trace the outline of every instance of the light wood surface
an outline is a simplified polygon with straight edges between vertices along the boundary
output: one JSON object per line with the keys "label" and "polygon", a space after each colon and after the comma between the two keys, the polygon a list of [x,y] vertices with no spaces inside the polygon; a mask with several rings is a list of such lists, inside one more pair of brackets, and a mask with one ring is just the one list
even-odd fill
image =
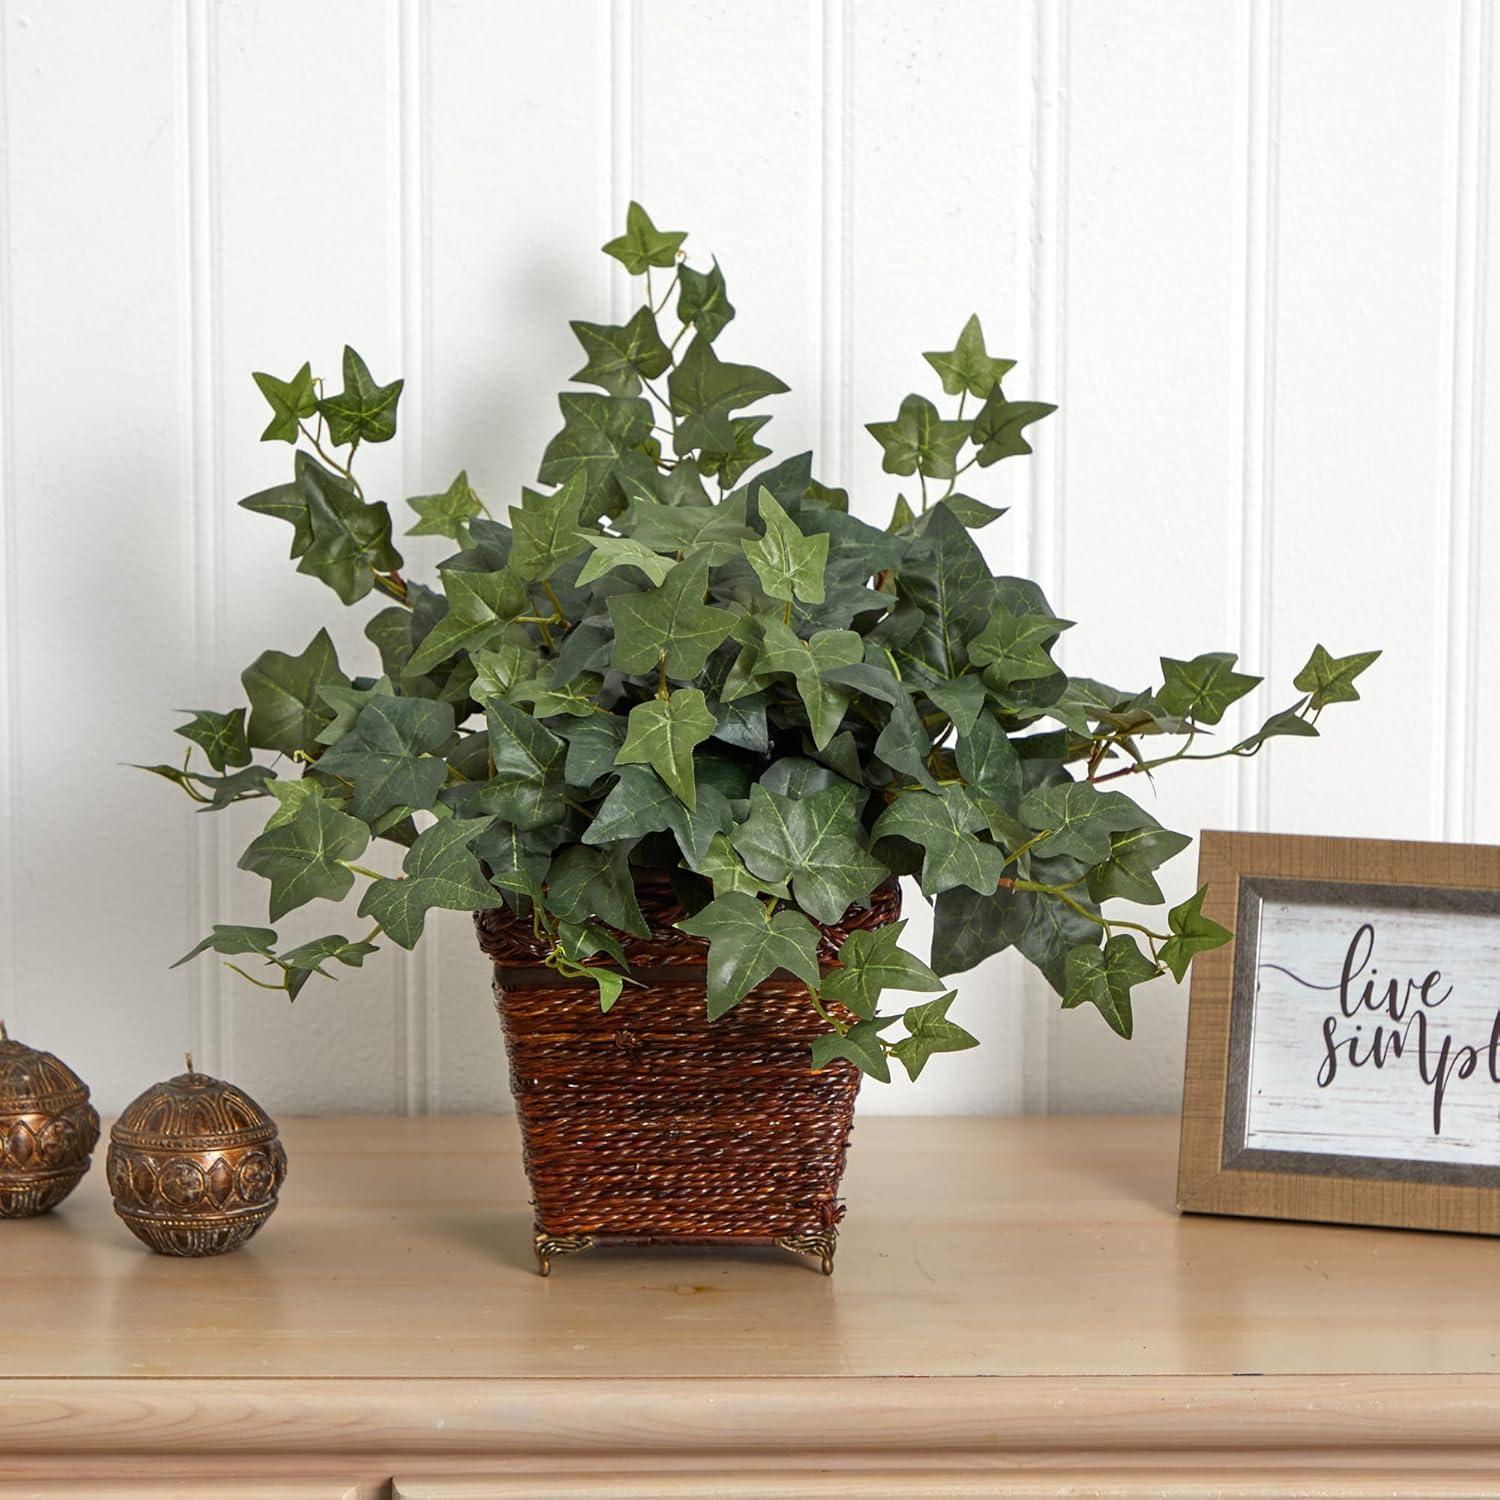
{"label": "light wood surface", "polygon": [[452,1500],[517,1497],[1147,1494],[1500,1494],[1500,1303],[1489,1293],[1500,1247],[1478,1238],[1177,1215],[1173,1208],[1176,1121],[1153,1119],[865,1119],[858,1124],[846,1188],[850,1209],[832,1279],[779,1252],[599,1251],[560,1259],[546,1282],[532,1272],[525,1188],[510,1120],[369,1118],[286,1121],[291,1172],[279,1212],[249,1249],[217,1261],[181,1262],[150,1256],[113,1219],[100,1170],[50,1219],[0,1224],[0,1496],[192,1494],[238,1500],[253,1479],[269,1494]]}

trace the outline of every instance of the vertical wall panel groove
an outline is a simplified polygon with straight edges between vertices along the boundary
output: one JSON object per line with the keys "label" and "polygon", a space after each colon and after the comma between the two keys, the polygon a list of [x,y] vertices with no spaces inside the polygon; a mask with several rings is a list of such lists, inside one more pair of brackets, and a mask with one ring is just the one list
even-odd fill
{"label": "vertical wall panel groove", "polygon": [[820,412],[818,470],[836,484],[847,483],[851,410],[851,373],[849,365],[851,241],[848,160],[848,90],[845,77],[853,58],[847,35],[850,19],[848,0],[824,0],[813,36],[817,53],[811,73],[820,90],[819,128],[808,137],[816,158],[812,179],[820,186],[815,210],[819,221],[820,259],[816,289],[819,310],[818,383]]}
{"label": "vertical wall panel groove", "polygon": [[[219,511],[223,488],[219,450],[218,299],[216,283],[218,240],[215,207],[214,93],[216,81],[213,7],[204,0],[193,0],[183,10],[186,99],[187,215],[189,280],[187,365],[191,383],[190,462],[193,490],[192,602],[197,650],[197,685],[204,705],[214,703],[219,690],[222,550]],[[195,1058],[209,1071],[230,1073],[224,1012],[227,1000],[221,965],[203,961],[194,967],[194,1015],[190,1030]],[[199,818],[193,848],[192,896],[195,934],[205,933],[225,905],[220,899],[226,852],[222,817]]]}
{"label": "vertical wall panel groove", "polygon": [[[392,201],[398,221],[394,259],[399,266],[399,318],[402,369],[407,383],[403,389],[401,475],[404,494],[426,493],[426,414],[430,372],[425,270],[428,263],[427,134],[426,0],[399,0],[394,51],[398,142],[399,188]],[[429,942],[415,952],[400,952],[400,1007],[404,1032],[399,1049],[402,1103],[407,1114],[428,1113],[435,1107],[438,1093],[433,1073],[438,1052],[434,1030],[441,1024],[435,994],[436,942]]]}
{"label": "vertical wall panel groove", "polygon": [[[1248,12],[1246,122],[1243,371],[1241,429],[1241,651],[1255,670],[1266,671],[1271,657],[1270,568],[1274,515],[1278,111],[1280,0],[1251,0]],[[1265,816],[1269,762],[1263,755],[1239,763],[1237,826],[1260,828]]]}
{"label": "vertical wall panel groove", "polygon": [[[1035,0],[1030,13],[1030,164],[1027,212],[1027,319],[1030,387],[1039,397],[1058,403],[1066,420],[1065,362],[1066,330],[1066,171],[1068,32],[1070,7],[1066,0]],[[1048,432],[1028,462],[1027,523],[1024,538],[1027,573],[1041,584],[1055,608],[1063,608],[1058,596],[1063,538],[1062,507],[1066,445],[1065,428]],[[1021,983],[1028,1002],[1025,1034],[1025,1109],[1045,1114],[1049,1107],[1051,1006],[1037,977],[1027,971]]]}
{"label": "vertical wall panel groove", "polygon": [[[637,117],[639,113],[640,60],[639,51],[643,17],[637,0],[613,0],[610,6],[610,106],[608,150],[609,172],[609,198],[605,215],[607,234],[620,233],[626,204],[638,192],[639,164],[637,160]],[[631,311],[632,285],[613,260],[606,258],[610,304],[615,323],[623,323]]]}
{"label": "vertical wall panel groove", "polygon": [[1442,838],[1473,838],[1477,784],[1479,591],[1481,450],[1480,414],[1484,411],[1485,342],[1487,287],[1484,234],[1487,217],[1488,146],[1491,80],[1489,62],[1490,8],[1480,0],[1463,0],[1458,27],[1455,90],[1455,191],[1453,223],[1451,418],[1446,459],[1449,474],[1446,641],[1437,667],[1449,711],[1434,718],[1437,763],[1443,768],[1438,818]]}
{"label": "vertical wall panel groove", "polygon": [[18,503],[15,459],[14,388],[11,232],[9,178],[8,35],[10,20],[5,0],[0,0],[0,580],[5,585],[0,592],[0,836],[0,961],[4,966],[0,992],[0,1007],[20,1035],[27,1023],[20,992],[14,891],[20,875],[15,855],[21,778],[21,746],[16,701],[19,632],[18,597],[12,582],[18,569],[15,514]]}

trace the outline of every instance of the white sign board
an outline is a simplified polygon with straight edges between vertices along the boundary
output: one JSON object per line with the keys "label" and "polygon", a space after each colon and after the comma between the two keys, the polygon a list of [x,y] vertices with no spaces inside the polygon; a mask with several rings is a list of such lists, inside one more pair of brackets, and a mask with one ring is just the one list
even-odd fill
{"label": "white sign board", "polygon": [[1224,1166],[1461,1183],[1500,1183],[1500,893],[1250,877],[1242,880],[1231,1020],[1231,1054],[1224,1137]]}

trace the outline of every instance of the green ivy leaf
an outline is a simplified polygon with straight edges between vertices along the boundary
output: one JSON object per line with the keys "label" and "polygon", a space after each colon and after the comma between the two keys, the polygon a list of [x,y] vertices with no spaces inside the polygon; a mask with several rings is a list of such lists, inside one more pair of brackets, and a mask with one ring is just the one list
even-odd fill
{"label": "green ivy leaf", "polygon": [[400,378],[385,386],[375,384],[364,361],[352,347],[346,345],[343,352],[344,391],[318,401],[318,410],[328,424],[330,439],[334,446],[363,442],[378,443],[394,438],[397,428],[397,407],[404,383]]}
{"label": "green ivy leaf", "polygon": [[1081,945],[1099,946],[1104,930],[1095,919],[1098,915],[1097,906],[1075,894],[1073,898],[1083,910],[1077,910],[1055,895],[1039,893],[1016,893],[1033,895],[1026,924],[1016,936],[1015,944],[1021,954],[1033,964],[1059,995],[1066,994],[1066,970],[1069,953]]}
{"label": "green ivy leaf", "polygon": [[652,406],[645,399],[563,391],[558,398],[565,425],[546,447],[537,476],[541,483],[561,486],[581,475],[584,506],[590,517],[616,509],[624,497],[616,474],[626,456],[649,438],[652,424]]}
{"label": "green ivy leaf", "polygon": [[637,674],[654,671],[664,655],[668,676],[681,679],[693,679],[703,668],[711,651],[728,635],[736,616],[702,602],[707,591],[708,561],[701,553],[682,561],[658,587],[641,594],[613,595],[606,602],[615,633],[612,663],[619,671]]}
{"label": "green ivy leaf", "polygon": [[861,662],[850,665],[825,668],[822,677],[825,688],[850,688],[889,705],[890,713],[875,742],[875,755],[886,765],[909,776],[932,792],[938,788],[927,766],[927,758],[932,748],[932,740],[905,685],[887,668]]}
{"label": "green ivy leaf", "polygon": [[684,264],[679,271],[679,295],[677,313],[680,322],[694,327],[698,335],[709,341],[714,340],[735,315],[735,310],[728,299],[724,276],[715,258],[709,273],[699,272]]}
{"label": "green ivy leaf", "polygon": [[879,1035],[879,1031],[893,1024],[897,1018],[891,1017],[858,1022],[844,1033],[830,1032],[815,1038],[811,1044],[811,1062],[814,1070],[825,1068],[833,1061],[841,1059],[854,1063],[863,1073],[881,1082],[890,1082],[889,1067]]}
{"label": "green ivy leaf", "polygon": [[172,964],[172,969],[181,966],[208,950],[224,956],[255,954],[270,957],[277,939],[277,934],[273,929],[230,924],[215,924],[210,934]]}
{"label": "green ivy leaf", "polygon": [[523,487],[521,507],[510,507],[509,514],[514,538],[508,566],[522,581],[534,582],[550,578],[563,562],[587,550],[587,543],[578,530],[586,480],[581,473],[574,473],[561,489],[548,495]]}
{"label": "green ivy leaf", "polygon": [[836,923],[854,902],[863,902],[886,875],[886,870],[864,847],[858,813],[864,790],[845,783],[798,799],[777,795],[758,783],[750,788],[750,814],[731,831],[732,844],[752,874],[773,882],[790,882],[799,907],[824,924]]}
{"label": "green ivy leaf", "polygon": [[1233,747],[1233,753],[1245,755],[1255,754],[1268,739],[1281,736],[1302,737],[1318,737],[1319,732],[1311,721],[1303,717],[1297,709],[1288,709],[1276,713],[1269,717],[1259,729]]}
{"label": "green ivy leaf", "polygon": [[1032,918],[1036,902],[1031,892],[998,890],[984,896],[965,887],[954,887],[936,898],[931,960],[935,972],[945,976],[967,971],[985,959],[1014,945]]}
{"label": "green ivy leaf", "polygon": [[565,742],[536,721],[531,715],[498,699],[485,706],[493,769],[491,780],[465,789],[477,807],[525,830],[538,829],[560,820],[563,812],[563,765],[566,753]]}
{"label": "green ivy leaf", "polygon": [[1060,633],[1072,626],[1073,622],[1042,613],[1015,613],[1004,601],[996,604],[983,630],[968,645],[968,656],[972,662],[987,669],[986,680],[1005,686],[1018,682],[1045,679],[1057,673],[1058,668],[1050,653]]}
{"label": "green ivy leaf", "polygon": [[1335,702],[1359,700],[1360,695],[1352,682],[1381,656],[1381,651],[1368,651],[1341,658],[1333,658],[1320,643],[1315,648],[1307,663],[1294,680],[1294,686],[1300,691],[1311,695],[1310,708],[1315,712]]}
{"label": "green ivy leaf", "polygon": [[648,267],[668,268],[675,264],[678,252],[686,236],[686,232],[659,231],[639,203],[632,201],[628,206],[625,233],[603,245],[604,253],[619,260],[632,276],[642,275]]}
{"label": "green ivy leaf", "polygon": [[565,775],[568,785],[588,789],[614,770],[615,756],[624,739],[626,724],[624,719],[615,715],[596,715],[591,718],[557,726],[558,731],[568,743],[565,761]]}
{"label": "green ivy leaf", "polygon": [[817,931],[801,912],[783,909],[771,914],[752,896],[741,891],[718,895],[696,915],[675,924],[683,932],[708,939],[707,984],[708,1014],[715,1020],[733,1008],[751,989],[776,972],[783,969],[813,987],[818,985]]}
{"label": "green ivy leaf", "polygon": [[977,450],[977,461],[980,467],[987,467],[1007,457],[1030,454],[1033,450],[1023,434],[1025,428],[1057,410],[1055,404],[1032,401],[1008,401],[997,385],[975,418],[971,438]]}
{"label": "green ivy leaf", "polygon": [[641,390],[642,378],[655,379],[671,365],[671,352],[661,338],[651,307],[641,306],[625,325],[606,325],[574,320],[569,324],[587,355],[587,364],[570,378],[577,382],[601,386],[612,396],[623,397],[636,396]]}
{"label": "green ivy leaf", "polygon": [[889,1050],[904,1065],[912,1081],[917,1080],[931,1055],[967,1050],[978,1045],[978,1039],[949,1019],[946,1013],[957,995],[954,990],[936,999],[907,1009],[903,1018],[907,1034]]}
{"label": "green ivy leaf", "polygon": [[650,768],[628,765],[620,768],[618,780],[599,808],[582,841],[592,845],[619,844],[656,831],[671,830],[688,866],[699,870],[715,837],[722,837],[733,824],[728,800],[715,787],[699,786],[696,804],[690,811]]}
{"label": "green ivy leaf", "polygon": [[540,888],[557,847],[570,838],[567,828],[559,824],[534,830],[521,829],[512,824],[496,820],[474,840],[474,851],[489,873],[492,884],[511,889],[511,881],[524,886],[526,894],[540,897]]}
{"label": "green ivy leaf", "polygon": [[630,708],[626,738],[616,756],[616,764],[648,764],[690,811],[697,805],[693,765],[693,749],[711,736],[717,721],[707,709],[703,693],[697,689],[678,689],[666,699],[649,699]]}
{"label": "green ivy leaf", "polygon": [[902,399],[897,419],[865,425],[883,449],[882,469],[886,472],[899,475],[921,474],[929,478],[950,479],[955,477],[957,454],[970,433],[970,422],[941,419],[934,404],[921,395],[911,394]]}
{"label": "green ivy leaf", "polygon": [[668,377],[668,394],[672,413],[677,419],[673,450],[680,456],[699,448],[709,452],[734,451],[737,437],[731,422],[731,413],[767,397],[786,392],[789,388],[776,376],[756,367],[719,361],[710,341],[699,333]]}
{"label": "green ivy leaf", "polygon": [[632,876],[625,848],[608,849],[575,844],[556,855],[548,872],[547,903],[549,910],[560,919],[581,923],[593,916],[619,930],[647,938],[651,933],[637,906]]}
{"label": "green ivy leaf", "polygon": [[912,613],[912,630],[890,644],[902,666],[903,676],[920,682],[951,679],[962,674],[969,661],[965,644],[981,632],[996,606],[996,582],[985,559],[965,527],[944,507],[932,512],[920,541],[913,544],[895,573],[898,596]]}
{"label": "green ivy leaf", "polygon": [[274,779],[266,783],[266,788],[277,801],[277,807],[263,827],[267,830],[291,822],[297,815],[304,803],[311,798],[326,796],[325,790],[320,783],[309,775],[293,779]]}
{"label": "green ivy leaf", "polygon": [[836,668],[851,666],[863,659],[863,642],[856,632],[845,630],[817,631],[808,642],[800,639],[790,627],[775,619],[765,619],[762,644],[755,659],[753,671],[757,682],[783,674],[791,676],[805,709],[815,747],[821,751],[835,735],[854,691],[829,681],[826,674]]}
{"label": "green ivy leaf", "polygon": [[320,700],[333,712],[332,720],[318,733],[318,743],[326,746],[335,744],[352,731],[360,713],[367,704],[377,697],[389,697],[394,695],[394,689],[388,676],[374,681],[363,679],[369,684],[363,687],[331,685],[319,689]]}
{"label": "green ivy leaf", "polygon": [[300,437],[300,421],[316,414],[318,404],[310,363],[305,363],[288,381],[284,382],[264,372],[254,372],[252,378],[274,413],[272,419],[261,435],[261,441],[283,441],[294,445]]}
{"label": "green ivy leaf", "polygon": [[1158,826],[1154,820],[1146,825],[1114,833],[1111,837],[1109,858],[1088,871],[1088,892],[1097,901],[1113,898],[1125,899],[1141,904],[1161,904],[1166,900],[1152,872],[1192,844],[1189,837]]}
{"label": "green ivy leaf", "polygon": [[278,960],[289,972],[287,976],[289,993],[293,999],[311,974],[316,973],[326,978],[334,978],[321,966],[330,961],[335,961],[346,967],[361,968],[365,958],[378,951],[377,944],[365,941],[352,941],[339,934],[331,934],[310,941],[282,953]]}
{"label": "green ivy leaf", "polygon": [[248,497],[240,502],[241,508],[287,521],[294,528],[290,556],[299,560],[298,571],[327,583],[346,605],[357,602],[373,588],[375,571],[389,572],[402,566],[401,554],[393,547],[390,515],[384,503],[365,503],[347,480],[300,451],[294,457],[295,480]]}
{"label": "green ivy leaf", "polygon": [[742,541],[755,538],[756,534],[746,523],[747,496],[741,494],[727,497],[717,507],[679,506],[664,503],[643,495],[634,495],[620,526],[637,542],[658,553],[701,553],[710,567],[719,566],[740,555]]}
{"label": "green ivy leaf", "polygon": [[497,892],[489,883],[471,845],[494,822],[490,816],[474,818],[450,817],[437,822],[418,836],[403,860],[404,878],[372,881],[360,904],[359,914],[376,920],[395,943],[410,951],[423,933],[427,911],[434,909],[477,911],[492,909],[498,903]]}
{"label": "green ivy leaf", "polygon": [[987,353],[980,321],[976,313],[967,320],[953,350],[926,352],[923,356],[939,375],[946,395],[959,395],[965,392],[982,400],[986,399],[1015,364],[1013,360],[991,357]]}
{"label": "green ivy leaf", "polygon": [[771,895],[783,900],[791,899],[789,889],[785,883],[764,881],[751,873],[734,851],[733,846],[726,832],[714,832],[703,855],[694,866],[699,873],[711,881],[716,897],[732,892],[743,892],[753,895]]}
{"label": "green ivy leaf", "polygon": [[508,701],[531,704],[534,717],[546,718],[564,715],[581,718],[592,717],[598,709],[602,678],[594,673],[586,673],[558,687],[550,687],[544,679],[533,678],[515,685]]}
{"label": "green ivy leaf", "polygon": [[1093,1004],[1116,1033],[1128,1040],[1133,1030],[1131,987],[1155,978],[1160,971],[1140,950],[1131,935],[1123,933],[1110,938],[1102,950],[1093,944],[1084,944],[1070,950],[1066,958],[1063,1008],[1070,1009],[1085,1003]]}
{"label": "green ivy leaf", "polygon": [[245,709],[238,708],[227,712],[202,709],[177,711],[194,715],[189,723],[178,727],[174,732],[188,739],[202,750],[215,771],[223,773],[228,767],[240,767],[250,764],[251,753],[245,730]]}
{"label": "green ivy leaf", "polygon": [[332,716],[322,701],[321,690],[330,686],[346,687],[350,684],[340,668],[328,631],[320,629],[302,653],[296,656],[273,650],[264,652],[243,672],[241,680],[251,708],[246,735],[251,746],[290,754],[315,752],[318,735]]}
{"label": "green ivy leaf", "polygon": [[1048,831],[1043,851],[1050,858],[1068,856],[1077,858],[1092,866],[1110,859],[1112,834],[1149,825],[1155,820],[1128,797],[1119,792],[1102,792],[1087,781],[1069,781],[1035,788],[1022,799],[1018,808],[1021,821],[1037,832]]}
{"label": "green ivy leaf", "polygon": [[883,991],[937,991],[943,988],[942,982],[928,965],[899,946],[899,940],[907,922],[897,921],[880,928],[857,930],[848,936],[838,950],[838,966],[825,979],[821,995],[825,1001],[840,1003],[863,1019],[874,1019]]}
{"label": "green ivy leaf", "polygon": [[922,893],[931,897],[960,884],[978,892],[992,892],[1004,870],[1004,857],[998,848],[975,837],[974,830],[987,826],[985,815],[962,787],[945,787],[938,793],[916,790],[901,793],[876,822],[870,834],[876,840],[890,836],[904,837],[925,851],[920,879]]}
{"label": "green ivy leaf", "polygon": [[419,517],[419,521],[406,532],[408,536],[431,535],[444,536],[456,541],[463,547],[469,540],[468,523],[483,513],[483,504],[470,485],[466,471],[461,469],[445,492],[411,497],[407,502]]}
{"label": "green ivy leaf", "polygon": [[697,460],[704,475],[716,476],[722,489],[732,486],[752,467],[761,460],[769,456],[772,450],[756,440],[756,435],[770,420],[770,415],[753,415],[731,418],[731,426],[734,437],[733,445],[727,450],[719,452],[705,450],[699,453]]}
{"label": "green ivy leaf", "polygon": [[1008,815],[1018,816],[1022,787],[1021,763],[1018,752],[992,713],[985,711],[978,715],[969,729],[961,734],[955,750],[956,767],[979,805],[992,803]]}
{"label": "green ivy leaf", "polygon": [[644,574],[653,586],[659,586],[676,564],[676,558],[663,556],[634,537],[618,537],[580,531],[579,535],[594,552],[584,564],[575,581],[579,588],[621,567],[634,567]]}
{"label": "green ivy leaf", "polygon": [[829,550],[829,537],[825,534],[805,536],[767,489],[763,485],[759,491],[758,506],[764,530],[763,538],[742,543],[744,552],[768,596],[785,601],[800,600],[811,603],[822,603],[825,597],[824,576]]}
{"label": "green ivy leaf", "polygon": [[403,679],[424,675],[461,651],[471,654],[493,642],[510,622],[529,611],[530,600],[522,580],[508,567],[488,573],[446,568],[439,571],[447,608],[410,655],[403,672]]}
{"label": "green ivy leaf", "polygon": [[1213,950],[1233,940],[1231,932],[1202,913],[1202,904],[1208,888],[1205,884],[1193,896],[1168,912],[1169,931],[1172,935],[1160,950],[1160,961],[1180,983],[1184,977],[1192,960],[1198,953]]}
{"label": "green ivy leaf", "polygon": [[1160,658],[1165,682],[1156,699],[1166,713],[1203,724],[1218,724],[1228,706],[1261,684],[1262,678],[1235,672],[1233,668],[1237,658],[1234,653],[1206,653],[1188,661]]}
{"label": "green ivy leaf", "polygon": [[321,798],[309,798],[289,822],[260,834],[247,848],[238,865],[270,881],[270,916],[272,921],[313,899],[342,900],[355,878],[344,862],[358,860],[369,844],[370,830],[363,822],[338,810],[331,802]]}
{"label": "green ivy leaf", "polygon": [[318,762],[318,772],[350,782],[354,790],[348,811],[372,827],[391,809],[430,810],[447,778],[448,763],[438,755],[453,736],[456,718],[450,704],[427,699],[386,696],[372,698],[358,715],[353,731],[335,744]]}

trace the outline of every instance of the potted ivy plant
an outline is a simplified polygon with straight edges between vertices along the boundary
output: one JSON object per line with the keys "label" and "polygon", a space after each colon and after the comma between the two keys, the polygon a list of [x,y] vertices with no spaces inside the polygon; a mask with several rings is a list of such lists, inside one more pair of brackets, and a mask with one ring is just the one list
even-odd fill
{"label": "potted ivy plant", "polygon": [[[949,349],[925,354],[949,409],[918,393],[868,428],[903,490],[882,527],[800,455],[771,464],[761,403],[788,390],[772,373],[722,358],[717,343],[735,315],[718,261],[700,267],[634,203],[622,234],[603,249],[643,282],[643,300],[625,324],[572,323],[585,357],[531,487],[498,519],[460,471],[443,490],[411,499],[411,535],[441,535],[455,548],[430,586],[405,576],[387,504],[367,495],[356,472],[363,448],[395,438],[402,381],[380,384],[350,347],[336,392],[305,363],[287,380],[255,374],[272,414],[261,438],[294,448],[292,478],[240,503],[290,526],[296,568],[368,614],[371,662],[346,670],[324,630],[297,652],[267,649],[242,674],[245,704],[192,714],[183,763],[150,767],[210,812],[258,798],[269,814],[239,863],[268,880],[270,921],[312,902],[357,897],[367,929],[283,946],[273,926],[217,925],[186,958],[211,950],[256,984],[296,998],[311,977],[362,964],[384,943],[413,948],[433,908],[472,911],[494,966],[537,1211],[537,1257],[609,1240],[774,1241],[831,1265],[854,1095],[862,1075],[887,1081],[893,1061],[916,1079],[934,1055],[977,1045],[953,1018],[947,978],[1012,945],[1040,970],[1066,1007],[1090,1006],[1123,1038],[1132,1034],[1132,990],[1228,939],[1202,912],[1203,890],[1154,921],[1119,914],[1118,902],[1164,906],[1156,870],[1187,846],[1121,788],[1179,761],[1256,756],[1272,737],[1306,737],[1378,654],[1313,651],[1287,702],[1245,739],[1212,739],[1228,707],[1259,684],[1226,652],[1163,658],[1161,681],[1129,692],[1062,669],[1053,652],[1067,627],[1032,581],[995,575],[971,535],[1003,513],[968,491],[986,469],[1031,451],[1026,432],[1055,408],[1007,393],[1012,361],[991,356],[976,316]],[[908,876],[936,911],[927,959],[901,945],[898,878]],[[401,846],[401,873],[379,873],[364,862],[375,839]]]}

